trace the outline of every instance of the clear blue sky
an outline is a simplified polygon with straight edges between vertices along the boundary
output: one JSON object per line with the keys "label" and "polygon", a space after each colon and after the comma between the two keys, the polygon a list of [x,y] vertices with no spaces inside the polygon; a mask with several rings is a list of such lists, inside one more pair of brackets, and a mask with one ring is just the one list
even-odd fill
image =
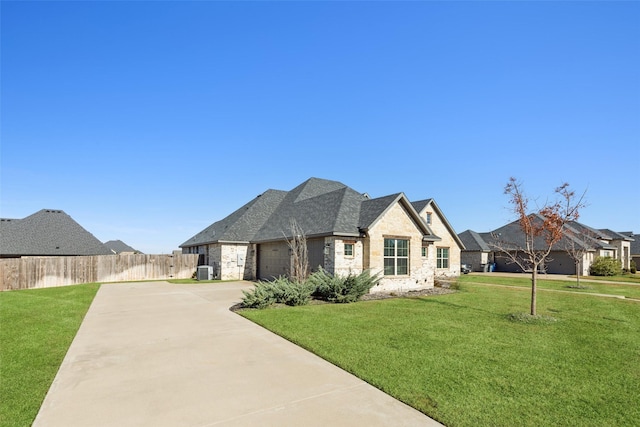
{"label": "clear blue sky", "polygon": [[510,176],[520,179],[530,197],[542,203],[565,181],[579,192],[587,190],[587,205],[580,220],[593,227],[640,233],[640,2],[369,2],[365,1],[187,2],[1,1],[1,217],[22,218],[44,208],[63,210],[102,241],[119,239],[146,253],[167,253],[210,224],[222,218],[267,189],[289,190],[310,177],[337,180],[374,198],[403,191],[412,201],[434,197],[457,232],[466,230],[489,231],[513,220],[503,189]]}

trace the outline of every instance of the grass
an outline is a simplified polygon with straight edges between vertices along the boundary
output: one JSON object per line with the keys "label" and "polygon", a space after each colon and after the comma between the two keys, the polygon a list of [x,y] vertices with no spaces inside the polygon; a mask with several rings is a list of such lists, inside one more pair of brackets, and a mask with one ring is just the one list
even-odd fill
{"label": "grass", "polygon": [[317,305],[276,309],[241,311],[242,315],[321,356],[448,426],[620,426],[640,424],[640,405],[636,402],[640,392],[640,303],[610,298],[588,297],[573,294],[542,292],[538,295],[539,321],[524,321],[519,314],[529,310],[529,289],[462,284],[459,292],[447,295],[360,302],[346,305]]}
{"label": "grass", "polygon": [[[636,273],[625,273],[618,276],[581,276],[581,280],[586,279],[594,281],[603,281],[624,282],[628,282],[633,283],[640,284],[640,274]],[[574,278],[576,276],[570,276]]]}
{"label": "grass", "polygon": [[42,289],[0,292],[0,426],[27,426],[31,425],[67,351],[99,287],[98,283]]}
{"label": "grass", "polygon": [[[544,279],[544,276],[538,276],[538,289],[545,289],[567,291],[583,293],[597,293],[624,296],[628,298],[640,299],[640,286],[632,282],[606,283],[599,283],[591,281],[581,280],[579,284],[585,288],[576,289],[570,287],[576,285],[576,281],[556,280],[552,280]],[[459,283],[480,283],[495,284],[507,286],[515,286],[526,287],[530,289],[531,285],[530,275],[523,274],[522,277],[505,277],[478,275],[471,274],[460,276]]]}

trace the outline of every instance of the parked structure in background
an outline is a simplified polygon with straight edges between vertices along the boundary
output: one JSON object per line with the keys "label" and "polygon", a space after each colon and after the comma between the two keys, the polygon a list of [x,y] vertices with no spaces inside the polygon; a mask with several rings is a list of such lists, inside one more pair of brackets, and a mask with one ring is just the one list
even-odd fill
{"label": "parked structure in background", "polygon": [[23,219],[0,219],[0,258],[17,258],[25,256],[72,256],[105,255],[113,254],[113,252],[62,210],[43,209]]}
{"label": "parked structure in background", "polygon": [[224,280],[241,279],[268,279],[291,274],[292,255],[288,243],[292,239],[291,222],[295,222],[305,234],[309,268],[314,271],[321,267],[331,274],[339,275],[356,274],[368,269],[383,276],[379,286],[371,291],[407,290],[433,287],[436,276],[455,276],[460,274],[460,254],[463,244],[433,199],[428,199],[412,204],[402,192],[373,199],[365,193],[358,192],[337,181],[312,178],[289,191],[267,190],[228,216],[214,223],[180,245],[184,253],[195,253],[201,255],[201,264],[212,266],[216,277]]}
{"label": "parked structure in background", "polygon": [[[581,275],[588,275],[591,264],[596,257],[612,257],[620,260],[624,269],[630,269],[632,254],[632,245],[636,240],[630,232],[620,233],[605,229],[596,229],[574,221],[567,225],[563,239],[555,245],[541,272],[553,274],[576,274],[576,264],[570,253],[579,254],[579,270]],[[524,240],[518,220],[490,232],[476,232],[468,229],[458,235],[465,247],[461,255],[462,262],[471,264],[473,271],[489,271],[492,267],[495,271],[510,272],[524,272],[517,264],[509,262],[508,258],[499,250],[500,242],[507,242],[518,244]]]}

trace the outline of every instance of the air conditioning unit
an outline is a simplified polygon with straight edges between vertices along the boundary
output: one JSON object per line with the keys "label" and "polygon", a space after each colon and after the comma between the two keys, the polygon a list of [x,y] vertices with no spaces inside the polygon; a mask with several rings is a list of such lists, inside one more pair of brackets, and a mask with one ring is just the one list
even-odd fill
{"label": "air conditioning unit", "polygon": [[214,277],[213,272],[213,267],[208,265],[202,265],[197,267],[197,279],[198,281],[205,280],[213,280]]}

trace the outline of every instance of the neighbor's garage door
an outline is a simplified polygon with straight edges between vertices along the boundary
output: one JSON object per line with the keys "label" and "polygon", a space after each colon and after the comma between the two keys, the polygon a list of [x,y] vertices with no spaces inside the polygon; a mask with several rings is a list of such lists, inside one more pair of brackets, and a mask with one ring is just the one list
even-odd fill
{"label": "neighbor's garage door", "polygon": [[258,264],[257,273],[258,279],[268,280],[276,277],[289,275],[290,263],[289,249],[286,242],[276,242],[274,243],[267,243],[258,245]]}
{"label": "neighbor's garage door", "polygon": [[572,258],[566,253],[556,251],[551,253],[550,258],[552,259],[547,264],[547,273],[554,274],[566,274],[568,275],[575,274],[575,264]]}

